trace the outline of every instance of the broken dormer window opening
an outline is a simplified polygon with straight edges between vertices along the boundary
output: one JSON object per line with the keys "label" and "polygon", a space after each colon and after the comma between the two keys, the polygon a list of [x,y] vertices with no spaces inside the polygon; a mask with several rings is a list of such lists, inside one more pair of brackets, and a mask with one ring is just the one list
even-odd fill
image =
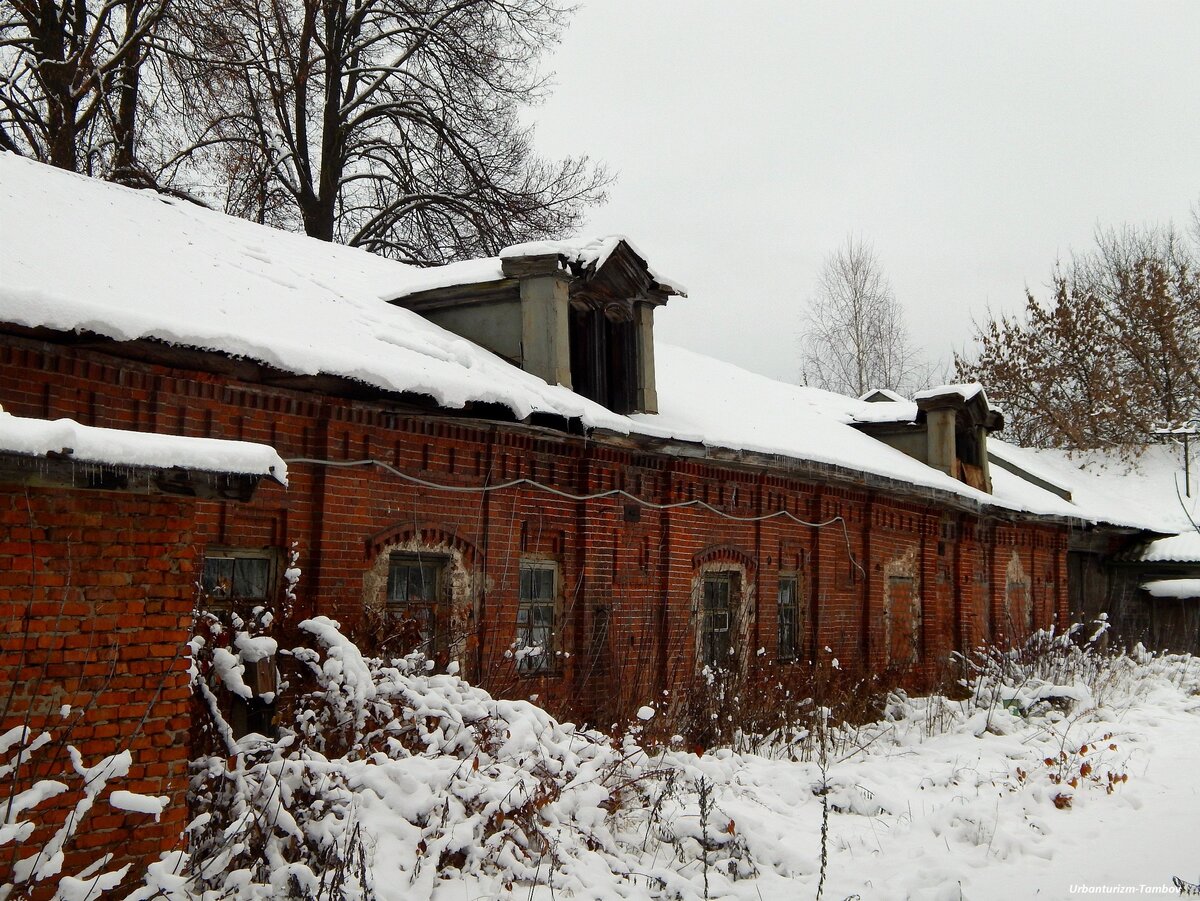
{"label": "broken dormer window opening", "polygon": [[586,302],[572,304],[569,322],[570,364],[573,389],[578,393],[605,406],[614,412],[623,414],[637,411],[640,368],[635,326],[629,311],[615,304],[604,308]]}

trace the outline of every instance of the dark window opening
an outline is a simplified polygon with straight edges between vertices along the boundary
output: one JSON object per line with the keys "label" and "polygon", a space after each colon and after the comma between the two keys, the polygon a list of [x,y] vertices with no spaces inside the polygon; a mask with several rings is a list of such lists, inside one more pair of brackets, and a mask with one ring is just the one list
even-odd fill
{"label": "dark window opening", "polygon": [[576,393],[598,402],[616,413],[636,412],[637,407],[637,392],[640,375],[634,322],[627,320],[613,319],[596,307],[588,306],[583,308],[571,307],[569,329],[572,385]]}
{"label": "dark window opening", "polygon": [[703,666],[726,669],[731,667],[732,644],[731,637],[733,605],[737,581],[736,574],[731,572],[706,573],[703,580],[702,643],[701,653]]}
{"label": "dark window opening", "polygon": [[447,586],[445,576],[447,561],[445,557],[403,554],[394,554],[390,557],[387,590],[387,607],[390,614],[399,618],[409,625],[410,634],[404,634],[406,650],[417,650],[434,660],[447,649],[448,617]]}
{"label": "dark window opening", "polygon": [[979,444],[975,429],[967,428],[956,428],[955,443],[956,453],[960,461],[968,465],[975,466],[981,466]]}
{"label": "dark window opening", "polygon": [[557,568],[553,563],[522,563],[520,569],[520,594],[517,618],[517,667],[519,672],[526,673],[545,672],[552,668]]}

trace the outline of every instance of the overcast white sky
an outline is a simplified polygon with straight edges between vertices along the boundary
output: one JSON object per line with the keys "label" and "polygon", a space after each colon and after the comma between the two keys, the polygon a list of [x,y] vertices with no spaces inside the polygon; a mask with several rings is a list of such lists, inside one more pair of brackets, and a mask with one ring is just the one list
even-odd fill
{"label": "overcast white sky", "polygon": [[592,212],[584,234],[626,233],[658,271],[688,287],[689,298],[673,300],[655,321],[663,338],[781,379],[795,380],[798,311],[812,293],[822,260],[852,230],[874,244],[919,344],[937,358],[970,344],[973,318],[1022,305],[1026,284],[1041,294],[1056,256],[1090,245],[1095,224],[1184,222],[1200,195],[1200,2],[845,3],[648,0],[584,0],[550,64],[558,84],[552,99],[534,111],[540,151],[550,156],[585,153],[606,163],[618,177],[606,205]]}

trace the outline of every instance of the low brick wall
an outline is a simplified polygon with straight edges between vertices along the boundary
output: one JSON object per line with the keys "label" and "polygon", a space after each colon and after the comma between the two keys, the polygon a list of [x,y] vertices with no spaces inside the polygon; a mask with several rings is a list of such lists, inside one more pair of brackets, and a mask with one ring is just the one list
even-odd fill
{"label": "low brick wall", "polygon": [[[126,777],[111,780],[67,843],[62,873],[72,876],[105,853],[114,854],[105,871],[130,863],[130,879],[140,877],[146,863],[180,844],[186,820],[189,696],[186,651],[194,595],[193,502],[183,499],[122,493],[0,485],[0,735],[20,726],[52,736],[14,784],[12,775],[0,781],[0,805],[39,778],[66,782],[70,790],[38,806],[29,818],[40,825],[27,841],[0,846],[0,884],[10,880],[15,863],[42,847],[82,798],[82,778],[73,768],[68,747],[77,749],[86,768],[127,748],[134,761]],[[108,800],[114,789],[170,798],[161,817],[117,809]],[[35,891],[35,897],[49,897],[55,878]]]}

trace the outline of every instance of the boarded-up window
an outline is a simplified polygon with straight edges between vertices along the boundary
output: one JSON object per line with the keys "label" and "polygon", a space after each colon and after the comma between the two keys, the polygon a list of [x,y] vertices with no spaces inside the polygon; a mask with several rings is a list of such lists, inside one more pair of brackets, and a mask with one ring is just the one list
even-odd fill
{"label": "boarded-up window", "polygon": [[1014,551],[1006,568],[1005,609],[1008,628],[1014,632],[1014,637],[1023,637],[1032,631],[1033,623],[1033,609],[1030,596],[1030,581],[1018,554]]}
{"label": "boarded-up window", "polygon": [[1029,594],[1029,585],[1028,580],[1022,577],[1008,580],[1006,588],[1006,604],[1007,612],[1012,628],[1021,630],[1027,635],[1032,629],[1033,617]]}
{"label": "boarded-up window", "polygon": [[702,644],[702,665],[717,668],[729,668],[733,662],[731,656],[732,649],[731,636],[733,607],[737,585],[736,574],[731,572],[714,572],[705,574],[703,579]]}
{"label": "boarded-up window", "polygon": [[889,664],[905,665],[917,663],[920,658],[920,634],[921,628],[919,599],[916,592],[914,578],[904,575],[890,575],[887,580],[885,600],[885,628]]}

